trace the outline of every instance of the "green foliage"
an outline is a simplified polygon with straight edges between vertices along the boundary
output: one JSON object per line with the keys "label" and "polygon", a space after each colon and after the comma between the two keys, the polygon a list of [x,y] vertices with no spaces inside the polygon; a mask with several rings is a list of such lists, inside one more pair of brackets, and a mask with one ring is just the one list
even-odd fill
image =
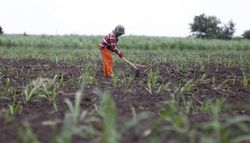
{"label": "green foliage", "polygon": [[226,39],[227,40],[232,39],[232,37],[235,31],[235,22],[234,24],[232,20],[228,22],[228,25],[225,25],[221,28],[219,37],[218,38],[222,39]]}
{"label": "green foliage", "polygon": [[12,109],[1,108],[0,113],[0,115],[3,119],[3,123],[4,125],[8,124],[12,122],[13,119],[14,121],[14,115],[13,117],[14,113],[13,115],[10,110]]}
{"label": "green foliage", "polygon": [[80,90],[76,93],[74,102],[73,103],[67,98],[65,99],[65,103],[67,104],[69,111],[66,112],[64,117],[62,130],[59,131],[62,131],[53,138],[55,138],[53,143],[70,143],[73,136],[74,135],[80,136],[80,137],[85,138],[89,138],[94,137],[96,132],[92,126],[88,124],[82,124],[86,119],[88,114],[87,110],[82,110],[81,107],[81,100],[83,95],[84,83],[82,83]]}
{"label": "green foliage", "polygon": [[[29,36],[15,35],[2,35],[0,38],[0,56],[4,58],[17,58],[15,59],[26,58],[43,59],[45,58],[59,61],[62,60],[66,61],[69,60],[82,58],[93,59],[99,59],[99,50],[98,45],[101,39],[102,38],[99,36],[39,36],[33,35]],[[167,50],[171,51],[178,50],[206,50],[210,51],[217,50],[233,50],[238,51],[245,50],[250,50],[250,44],[248,40],[232,40],[228,41],[218,40],[214,39],[214,40],[199,39],[189,38],[181,38],[159,37],[130,36],[124,36],[119,40],[118,46],[123,52],[128,53],[144,50],[145,52],[135,55],[140,58],[144,57],[145,59],[145,54],[151,51],[158,52],[162,52],[162,50]],[[74,45],[74,41],[78,41],[76,45]],[[61,43],[68,43],[66,45]],[[131,56],[126,54],[125,56]]]}
{"label": "green foliage", "polygon": [[242,36],[246,39],[249,39],[250,41],[250,30],[248,30],[244,32]]}
{"label": "green foliage", "polygon": [[83,81],[87,83],[88,84],[92,85],[96,85],[97,84],[96,73],[97,75],[96,70],[97,69],[96,65],[92,65],[91,63],[88,63],[84,65],[83,70],[82,76],[79,78],[81,78],[81,82]]}
{"label": "green foliage", "polygon": [[0,25],[0,35],[4,33],[2,27]]}
{"label": "green foliage", "polygon": [[[220,112],[223,105],[227,105],[222,101],[211,99],[205,100],[199,98],[200,94],[197,89],[201,87],[214,91],[215,95],[226,92],[229,85],[237,86],[239,84],[243,85],[246,90],[249,85],[250,45],[248,40],[234,40],[228,41],[185,38],[147,37],[132,36],[122,37],[121,41],[119,45],[129,58],[137,62],[138,61],[145,65],[142,69],[142,76],[135,78],[131,74],[127,73],[122,69],[111,81],[110,88],[123,89],[120,93],[124,94],[137,91],[134,90],[134,86],[142,89],[144,94],[162,95],[163,102],[156,103],[162,110],[158,110],[148,117],[135,113],[143,106],[137,107],[131,107],[132,119],[119,124],[117,109],[111,95],[105,93],[100,95],[101,101],[97,100],[95,107],[97,112],[90,112],[83,108],[81,101],[85,101],[82,98],[84,88],[91,90],[92,87],[100,86],[98,69],[101,63],[95,61],[100,61],[98,45],[99,37],[93,36],[50,36],[40,36],[39,39],[35,36],[30,35],[23,37],[19,35],[2,35],[0,38],[0,56],[4,58],[18,59],[29,58],[39,59],[42,58],[54,60],[57,64],[62,61],[71,64],[76,64],[71,60],[76,60],[83,59],[90,62],[79,68],[80,74],[80,80],[75,81],[85,81],[87,86],[83,87],[77,92],[73,101],[66,99],[65,102],[69,110],[64,115],[53,128],[56,130],[52,143],[69,143],[75,137],[82,139],[87,142],[92,139],[98,139],[89,142],[118,143],[129,128],[134,127],[136,133],[144,137],[146,143],[149,137],[153,137],[152,142],[162,142],[156,139],[162,139],[159,135],[166,135],[170,137],[169,142],[184,142],[178,136],[185,138],[187,142],[229,142],[229,143],[245,141],[249,139],[249,124],[249,117],[232,117]],[[26,103],[40,97],[45,97],[51,103],[55,103],[58,95],[57,88],[60,83],[56,75],[53,80],[46,81],[45,78],[39,78],[34,82],[30,83],[25,89]],[[196,77],[206,72],[209,67],[204,66],[211,63],[221,65],[225,69],[232,66],[244,68],[243,77],[234,72],[228,79],[222,79],[213,74],[206,76]],[[15,74],[12,69],[6,70],[5,67],[0,68],[0,75],[3,87],[0,88],[3,94],[7,98],[11,99],[14,92],[12,82],[14,83],[14,79],[5,76],[5,71]],[[4,123],[11,123],[13,116],[21,112],[22,106],[14,100],[7,108],[1,109],[0,114],[4,119]],[[27,126],[20,135],[27,137],[22,139],[19,136],[19,142],[37,142],[36,135],[33,134],[31,127]],[[162,72],[166,72],[169,76],[165,77],[161,76],[162,71],[155,68],[159,63],[164,65],[167,68]],[[195,123],[197,118],[204,115],[207,117],[207,122],[201,119],[201,123]],[[153,127],[149,124],[156,118],[158,118]],[[149,122],[141,132],[142,125]],[[76,80],[77,74],[70,81]],[[117,57],[113,59],[122,62]],[[170,99],[164,100],[165,95]],[[141,119],[147,119],[141,123]],[[171,136],[178,138],[171,139]],[[145,87],[148,92],[145,92]]]}
{"label": "green foliage", "polygon": [[12,103],[8,105],[10,114],[15,116],[16,114],[21,113],[22,109],[22,107],[21,103],[17,101],[16,96],[17,95],[14,95]]}
{"label": "green foliage", "polygon": [[159,77],[159,73],[157,71],[155,72],[151,70],[150,71],[147,77],[147,83],[146,90],[151,94],[153,94],[154,91],[156,87],[155,88],[158,79]]}
{"label": "green foliage", "polygon": [[191,32],[193,32],[193,35],[199,38],[203,38],[214,39],[218,38],[221,39],[231,39],[235,31],[235,25],[232,20],[230,21],[229,21],[228,25],[225,25],[225,23],[223,27],[220,27],[219,24],[221,24],[221,20],[214,16],[207,16],[204,14],[200,14],[202,15],[196,16],[194,18],[194,22],[190,24]]}
{"label": "green foliage", "polygon": [[243,71],[243,81],[242,82],[245,88],[246,87],[247,88],[249,83],[247,77]]}
{"label": "green foliage", "polygon": [[10,96],[11,94],[12,89],[11,88],[11,83],[9,78],[6,79],[5,88],[5,94],[6,96]]}
{"label": "green foliage", "polygon": [[120,138],[120,136],[118,132],[117,131],[117,112],[115,104],[110,95],[105,94],[101,96],[101,103],[99,108],[99,112],[101,116],[102,116],[104,120],[103,133],[102,142],[105,143],[118,143],[118,141]]}
{"label": "green foliage", "polygon": [[52,80],[47,78],[38,78],[37,80],[33,80],[31,84],[27,85],[25,89],[24,90],[24,94],[25,98],[24,100],[27,104],[27,102],[31,102],[33,99],[42,98],[47,98],[49,102],[53,105],[54,109],[57,110],[56,101],[56,99],[59,94],[57,90],[58,90],[59,84],[59,80],[57,75],[56,74]]}
{"label": "green foliage", "polygon": [[212,108],[212,117],[213,119],[209,122],[207,122],[203,123],[200,127],[201,135],[203,136],[201,139],[202,141],[209,140],[209,142],[228,143],[237,143],[242,141],[246,141],[250,139],[249,132],[250,130],[248,129],[247,124],[250,120],[249,116],[238,116],[229,118],[223,122],[220,118],[221,109],[222,109],[224,102],[223,100],[217,100]]}
{"label": "green foliage", "polygon": [[101,102],[99,106],[97,107],[96,108],[97,113],[103,118],[102,135],[102,141],[100,142],[107,143],[120,143],[121,138],[123,134],[125,134],[128,130],[129,129],[136,126],[142,120],[148,118],[148,115],[145,113],[141,113],[137,115],[135,110],[132,106],[131,109],[133,117],[122,124],[118,124],[117,119],[117,108],[113,99],[109,94],[100,92],[99,90],[95,90],[94,92],[100,97],[101,97]]}
{"label": "green foliage", "polygon": [[191,28],[191,32],[193,32],[196,37],[201,38],[216,38],[219,33],[219,28],[218,26],[221,22],[217,17],[213,16],[207,16],[204,14],[200,14],[202,15],[196,16],[194,18],[194,23],[190,24]]}
{"label": "green foliage", "polygon": [[22,129],[20,130],[19,131],[17,142],[18,143],[40,143],[40,142],[37,137],[32,128],[28,122],[24,122]]}
{"label": "green foliage", "polygon": [[[192,125],[192,118],[188,118],[188,114],[179,110],[173,106],[167,106],[165,110],[154,120],[152,137],[157,138],[159,132],[165,132],[168,134],[175,136],[182,136],[181,139],[185,138],[185,142],[191,142],[214,143],[239,143],[245,141],[249,141],[250,138],[249,133],[249,128],[247,127],[250,120],[249,116],[227,116],[226,120],[222,119],[221,112],[225,100],[217,100],[211,104],[207,115],[209,119],[205,122],[200,123],[197,125]],[[182,140],[178,138],[175,138],[169,141],[178,142],[182,142]]]}

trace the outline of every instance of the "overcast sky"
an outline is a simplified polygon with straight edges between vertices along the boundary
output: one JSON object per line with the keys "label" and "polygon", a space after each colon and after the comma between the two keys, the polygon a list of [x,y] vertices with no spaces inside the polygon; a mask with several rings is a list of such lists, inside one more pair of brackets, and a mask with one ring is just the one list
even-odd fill
{"label": "overcast sky", "polygon": [[5,33],[22,33],[26,32],[28,34],[73,34],[96,35],[103,35],[112,31],[117,24],[121,24],[125,26],[125,31],[127,35],[133,34],[134,35],[170,36],[180,37],[190,35],[189,25],[193,20],[194,16],[204,13],[210,16],[215,16],[220,19],[224,23],[228,23],[229,20],[233,20],[236,25],[236,31],[235,35],[241,35],[246,30],[250,30],[250,8],[249,10],[250,0],[0,0],[0,25],[3,29]]}

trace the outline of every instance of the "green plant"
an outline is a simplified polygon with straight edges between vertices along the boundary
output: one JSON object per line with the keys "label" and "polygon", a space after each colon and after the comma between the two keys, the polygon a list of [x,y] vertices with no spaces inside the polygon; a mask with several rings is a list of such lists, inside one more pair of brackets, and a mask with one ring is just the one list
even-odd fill
{"label": "green plant", "polygon": [[28,122],[24,122],[23,125],[22,129],[20,130],[19,131],[18,137],[17,139],[17,143],[40,143],[40,142],[37,137],[35,133],[33,132],[32,128]]}
{"label": "green plant", "polygon": [[[239,142],[250,139],[249,130],[246,125],[247,124],[245,123],[250,121],[250,117],[248,116],[243,116],[229,117],[229,118],[225,120],[221,120],[220,117],[220,115],[221,109],[224,103],[224,100],[216,100],[215,104],[212,107],[211,105],[212,111],[212,121],[205,123],[203,123],[201,127],[202,131],[204,137],[203,140],[207,140],[208,139],[213,142],[228,143],[234,143]],[[233,129],[231,128],[234,127]]]}
{"label": "green plant", "polygon": [[248,82],[247,76],[246,76],[244,72],[243,73],[243,82],[242,80],[243,86],[247,88],[249,83]]}
{"label": "green plant", "polygon": [[22,111],[22,107],[21,103],[17,102],[15,96],[14,99],[12,103],[13,104],[8,105],[10,114],[15,116],[17,114],[21,112]]}
{"label": "green plant", "polygon": [[32,84],[27,85],[24,91],[25,99],[25,101],[26,103],[31,101],[32,99],[43,98],[47,98],[49,102],[53,105],[54,109],[57,110],[56,101],[57,96],[59,95],[57,90],[58,90],[59,85],[58,77],[56,74],[52,80],[47,78],[38,78],[37,80],[33,80]]}
{"label": "green plant", "polygon": [[12,90],[10,80],[9,78],[6,79],[5,88],[5,96],[10,96],[12,92]]}
{"label": "green plant", "polygon": [[[225,99],[219,99],[214,102],[210,103],[208,113],[211,113],[211,116],[208,116],[209,120],[198,125],[191,125],[192,121],[188,117],[186,112],[183,112],[174,106],[168,105],[164,111],[154,120],[151,137],[156,138],[159,132],[166,132],[166,134],[170,134],[174,136],[179,135],[183,136],[187,142],[195,142],[218,143],[238,143],[246,141],[249,141],[250,138],[248,124],[250,120],[250,116],[221,116],[221,111],[225,103]],[[177,142],[182,141],[176,138],[172,141]]]}
{"label": "green plant", "polygon": [[130,89],[132,82],[134,78],[133,76],[126,76],[123,72],[122,77],[123,77],[121,81],[122,83],[125,87],[126,91]]}
{"label": "green plant", "polygon": [[183,80],[184,82],[179,83],[179,86],[174,89],[176,90],[172,91],[170,89],[171,94],[170,99],[167,103],[168,103],[168,105],[179,110],[180,111],[184,111],[187,113],[189,113],[193,111],[206,111],[210,110],[210,107],[213,101],[214,100],[208,100],[202,101],[198,100],[196,96],[192,91],[193,89],[197,88],[197,86],[204,84],[206,84],[211,81],[208,79],[206,79],[206,75],[203,75],[200,79],[196,80],[192,79],[190,79],[186,81],[185,79]]}
{"label": "green plant", "polygon": [[69,112],[68,112],[71,117],[72,117],[73,123],[77,123],[85,117],[87,112],[85,110],[83,111],[80,110],[80,105],[83,92],[83,84],[81,88],[79,91],[78,90],[75,97],[74,104],[67,98],[65,99],[65,103],[66,103],[69,109]]}
{"label": "green plant", "polygon": [[77,91],[74,102],[73,104],[68,98],[65,99],[65,103],[66,103],[69,109],[69,111],[65,113],[65,116],[63,122],[63,126],[61,132],[55,137],[55,142],[58,143],[70,143],[73,135],[78,135],[82,137],[88,137],[95,136],[95,132],[96,133],[94,129],[91,125],[82,125],[81,123],[86,119],[88,111],[84,110],[82,112],[80,106],[83,93],[84,84],[83,83],[79,91]]}
{"label": "green plant", "polygon": [[96,66],[92,67],[94,66],[90,63],[87,64],[86,63],[83,69],[83,72],[81,77],[81,81],[82,80],[88,84],[93,85],[97,85],[96,73],[93,72],[96,70],[93,70],[97,68]]}
{"label": "green plant", "polygon": [[188,63],[178,63],[177,65],[177,69],[176,70],[182,73],[184,73],[188,72],[192,70],[192,67],[188,65],[186,64]]}
{"label": "green plant", "polygon": [[3,124],[5,125],[11,123],[11,122],[14,118],[12,114],[11,116],[9,109],[2,108],[0,111],[0,115],[3,119]]}
{"label": "green plant", "polygon": [[120,138],[120,134],[118,133],[117,126],[117,113],[115,104],[113,101],[111,96],[105,93],[101,97],[101,101],[100,106],[98,111],[101,116],[103,117],[104,121],[102,142],[105,143],[118,143],[118,142]]}
{"label": "green plant", "polygon": [[189,121],[185,113],[179,112],[178,109],[174,109],[174,107],[170,106],[168,106],[164,112],[160,114],[160,116],[155,120],[154,129],[159,129],[161,125],[162,122],[169,122],[170,124],[160,128],[162,129],[160,130],[166,130],[173,131],[177,133],[181,133],[188,132],[190,125]]}
{"label": "green plant", "polygon": [[27,102],[31,102],[29,101],[34,97],[37,92],[37,91],[39,88],[39,86],[38,85],[33,87],[33,86],[28,85],[24,91],[25,99],[26,104]]}
{"label": "green plant", "polygon": [[113,78],[111,80],[112,86],[114,87],[118,86],[118,84],[120,81],[118,77],[119,76],[113,76]]}
{"label": "green plant", "polygon": [[150,71],[148,74],[147,79],[147,83],[146,90],[151,94],[153,94],[153,92],[155,89],[156,84],[158,79],[159,79],[159,75],[158,71],[154,72],[151,70]]}
{"label": "green plant", "polygon": [[147,113],[142,113],[138,115],[136,113],[134,108],[132,107],[131,106],[132,115],[133,115],[132,119],[128,120],[124,124],[120,125],[117,122],[117,110],[115,104],[115,103],[112,98],[108,93],[102,93],[101,91],[97,90],[95,92],[100,98],[101,96],[101,101],[100,106],[96,106],[96,110],[99,116],[100,115],[103,119],[103,123],[102,142],[105,143],[119,143],[121,138],[122,134],[126,133],[127,130],[135,126],[142,120],[149,117],[148,116]]}
{"label": "green plant", "polygon": [[194,81],[192,80],[194,79],[191,79],[187,81],[184,85],[180,84],[179,85],[175,90],[175,91],[171,93],[170,100],[168,104],[171,106],[180,110],[183,110],[190,111],[190,110],[194,104],[195,105],[192,100],[189,99],[192,99],[187,97],[189,96],[187,96],[191,90],[195,85]]}

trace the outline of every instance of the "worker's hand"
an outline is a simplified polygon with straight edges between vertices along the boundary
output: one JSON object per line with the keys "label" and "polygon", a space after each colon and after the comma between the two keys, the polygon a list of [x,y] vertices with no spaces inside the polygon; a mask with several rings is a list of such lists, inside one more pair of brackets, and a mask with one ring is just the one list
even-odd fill
{"label": "worker's hand", "polygon": [[122,53],[120,53],[117,55],[121,58],[123,58],[124,57]]}

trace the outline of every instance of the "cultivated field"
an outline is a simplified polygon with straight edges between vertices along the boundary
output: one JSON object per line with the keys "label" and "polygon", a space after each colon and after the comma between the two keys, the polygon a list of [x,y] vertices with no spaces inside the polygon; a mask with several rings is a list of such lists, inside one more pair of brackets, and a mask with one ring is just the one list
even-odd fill
{"label": "cultivated field", "polygon": [[244,40],[235,41],[206,40],[187,38],[177,38],[130,36],[120,38],[119,45],[120,49],[128,60],[133,61],[140,70],[140,75],[136,78],[134,69],[114,55],[114,79],[105,79],[102,75],[102,63],[98,46],[102,36],[79,36],[75,35],[65,36],[44,36],[1,35],[0,41],[0,143],[167,143],[250,143],[250,41]]}

